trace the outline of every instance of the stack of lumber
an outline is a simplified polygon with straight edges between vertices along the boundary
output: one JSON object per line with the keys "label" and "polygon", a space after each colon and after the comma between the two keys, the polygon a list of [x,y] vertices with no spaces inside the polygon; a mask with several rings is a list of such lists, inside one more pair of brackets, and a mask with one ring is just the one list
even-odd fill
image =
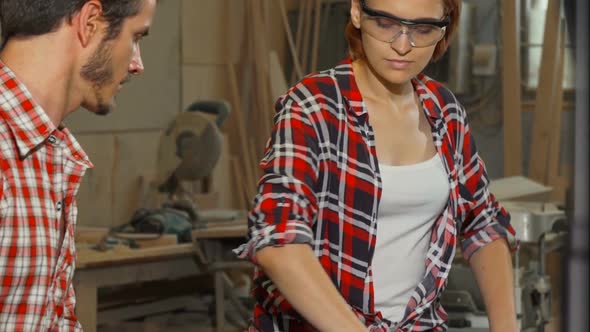
{"label": "stack of lumber", "polygon": [[[286,92],[289,86],[308,73],[316,70],[318,54],[320,20],[322,9],[322,0],[302,0],[297,2],[281,0],[250,0],[244,2],[242,36],[225,38],[227,43],[226,50],[235,50],[234,44],[243,45],[237,50],[239,62],[233,61],[237,54],[229,54],[226,61],[227,89],[232,112],[225,129],[229,143],[230,165],[233,182],[235,208],[248,209],[257,190],[257,181],[261,174],[258,164],[263,156],[264,150],[273,127],[274,107],[277,98]],[[289,58],[294,65],[289,81],[281,63],[286,63],[285,57],[281,57],[281,50],[273,47],[272,35],[277,27],[283,30],[282,38],[288,43]],[[298,11],[297,34],[293,33],[288,17],[289,10]],[[226,0],[228,8],[231,0]],[[280,24],[275,23],[280,16]]]}

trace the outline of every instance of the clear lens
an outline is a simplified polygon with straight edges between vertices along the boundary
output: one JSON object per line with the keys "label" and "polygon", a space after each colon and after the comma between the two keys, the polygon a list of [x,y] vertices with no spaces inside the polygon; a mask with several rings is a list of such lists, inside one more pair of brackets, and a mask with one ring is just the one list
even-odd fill
{"label": "clear lens", "polygon": [[[363,27],[366,32],[374,38],[384,42],[392,43],[399,35],[404,26],[400,21],[385,17],[378,17],[365,17]],[[445,29],[433,25],[425,24],[420,24],[416,25],[408,25],[407,28],[410,39],[413,43],[413,47],[426,47],[436,44],[444,35]]]}

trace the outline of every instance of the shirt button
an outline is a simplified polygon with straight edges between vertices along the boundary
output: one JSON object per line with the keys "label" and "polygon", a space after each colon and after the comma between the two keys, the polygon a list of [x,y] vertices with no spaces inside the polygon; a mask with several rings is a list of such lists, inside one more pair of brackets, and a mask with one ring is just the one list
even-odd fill
{"label": "shirt button", "polygon": [[50,144],[55,145],[57,143],[57,139],[54,135],[50,135],[47,140]]}
{"label": "shirt button", "polygon": [[62,201],[58,201],[56,205],[57,211],[61,211],[62,207]]}

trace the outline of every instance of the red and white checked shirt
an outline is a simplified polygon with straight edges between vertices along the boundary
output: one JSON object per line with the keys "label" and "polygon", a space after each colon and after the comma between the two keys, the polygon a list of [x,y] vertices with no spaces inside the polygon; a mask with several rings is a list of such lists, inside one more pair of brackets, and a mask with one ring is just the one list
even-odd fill
{"label": "red and white checked shirt", "polygon": [[[440,304],[440,296],[444,289],[458,242],[467,260],[476,250],[498,238],[505,238],[514,250],[518,245],[509,216],[488,190],[488,179],[483,161],[479,158],[464,110],[451,92],[440,84],[422,74],[411,80],[432,130],[434,144],[445,165],[451,190],[447,205],[434,223],[426,261],[426,273],[409,300],[404,317],[400,322],[389,322],[374,310],[373,282],[371,264],[374,251],[378,224],[377,218],[382,186],[376,153],[374,134],[368,120],[368,114],[354,77],[350,60],[346,60],[334,68],[306,77],[276,102],[275,125],[260,165],[264,173],[260,180],[254,207],[249,214],[249,241],[235,251],[240,257],[254,259],[255,252],[267,246],[280,246],[292,243],[306,243],[310,245],[324,269],[357,316],[374,332],[397,331],[445,331],[447,314]],[[257,301],[250,330],[268,332],[305,332],[314,330],[291,306],[260,268],[255,270],[253,295]]]}
{"label": "red and white checked shirt", "polygon": [[[67,129],[57,129],[43,110],[33,99],[30,93],[5,64],[0,61],[0,331],[82,331],[81,326],[74,315],[75,297],[72,282],[75,266],[75,248],[74,235],[77,212],[75,197],[85,170],[93,166],[85,153]],[[58,243],[60,238],[60,219],[65,221],[65,234],[62,243]]]}

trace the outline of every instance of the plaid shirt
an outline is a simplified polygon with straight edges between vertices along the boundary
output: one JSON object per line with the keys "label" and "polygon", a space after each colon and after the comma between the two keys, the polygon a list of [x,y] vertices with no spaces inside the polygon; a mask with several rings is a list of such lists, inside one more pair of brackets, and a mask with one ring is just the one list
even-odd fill
{"label": "plaid shirt", "polygon": [[[350,60],[346,60],[334,68],[306,77],[276,102],[275,125],[260,165],[264,173],[260,180],[254,207],[249,214],[249,241],[235,251],[240,257],[254,259],[255,252],[266,246],[280,246],[292,243],[308,243],[328,275],[357,316],[373,331],[445,331],[447,315],[440,304],[440,296],[445,286],[458,241],[466,259],[483,246],[498,238],[506,238],[514,250],[518,244],[513,228],[509,224],[509,216],[487,189],[488,179],[483,161],[479,158],[466,118],[466,113],[452,93],[440,84],[423,75],[416,76],[412,82],[432,129],[434,144],[445,165],[451,190],[447,205],[434,223],[426,261],[426,273],[409,300],[404,317],[400,322],[390,322],[374,311],[373,281],[371,265],[376,239],[378,210],[382,187],[376,154],[374,134],[368,122],[368,114],[355,81]],[[294,332],[315,331],[291,306],[260,268],[255,271],[253,295],[257,301],[251,331],[285,331]]]}
{"label": "plaid shirt", "polygon": [[[85,170],[92,166],[85,153],[67,129],[57,129],[40,106],[33,99],[26,87],[18,81],[13,72],[0,61],[0,331],[82,331],[81,326],[74,315],[75,297],[72,282],[75,266],[75,251],[74,234],[77,212],[75,196]],[[62,219],[66,230],[62,243],[58,243],[61,236],[60,223]]]}

